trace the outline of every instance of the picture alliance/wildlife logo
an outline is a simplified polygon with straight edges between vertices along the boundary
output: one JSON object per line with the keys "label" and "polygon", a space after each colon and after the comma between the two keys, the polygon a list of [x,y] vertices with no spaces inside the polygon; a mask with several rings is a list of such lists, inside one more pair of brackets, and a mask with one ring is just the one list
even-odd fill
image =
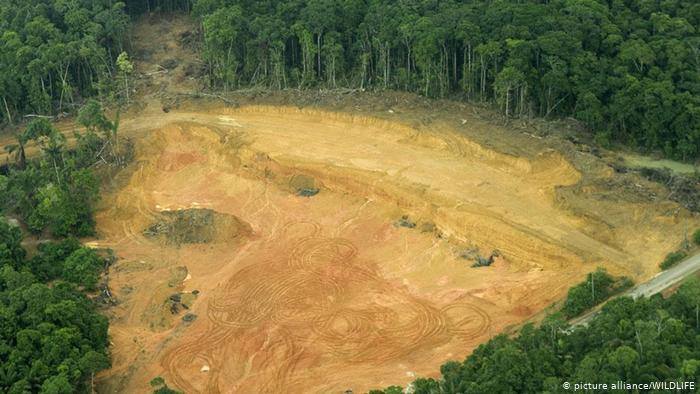
{"label": "picture alliance/wildlife logo", "polygon": [[646,391],[651,390],[673,390],[694,391],[696,386],[695,381],[660,381],[644,383],[633,383],[622,381],[617,381],[611,384],[605,383],[595,383],[575,382],[577,383],[564,382],[562,386],[565,390],[580,391],[584,391],[588,392],[591,390],[599,391],[600,390],[616,390],[635,391],[642,390]]}

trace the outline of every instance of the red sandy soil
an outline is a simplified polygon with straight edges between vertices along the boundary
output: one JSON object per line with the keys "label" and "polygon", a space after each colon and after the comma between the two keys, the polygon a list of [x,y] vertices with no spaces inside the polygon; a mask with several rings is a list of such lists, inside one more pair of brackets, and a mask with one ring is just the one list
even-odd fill
{"label": "red sandy soil", "polygon": [[[474,347],[508,327],[523,322],[566,294],[566,290],[597,266],[606,266],[611,272],[641,278],[651,276],[671,243],[679,241],[683,225],[661,204],[615,202],[615,209],[586,200],[589,189],[566,197],[566,208],[557,189],[580,184],[583,175],[557,151],[534,147],[533,154],[517,157],[488,149],[443,123],[420,129],[371,117],[293,108],[252,106],[242,108],[146,115],[125,121],[125,133],[136,137],[136,160],[116,181],[121,186],[107,193],[96,219],[101,237],[91,244],[113,248],[121,260],[110,270],[110,284],[120,304],[110,311],[114,367],[100,376],[102,392],[147,392],[150,379],[162,375],[171,386],[189,393],[363,391],[392,384],[407,384],[416,376],[435,376],[444,361],[464,358]],[[141,234],[162,210],[206,208],[234,216],[251,227],[252,233],[209,244],[175,246],[149,239]],[[200,291],[189,312],[198,315],[192,324],[169,312],[166,301],[170,293]],[[491,267],[475,268],[459,254],[474,247],[486,256],[496,249],[502,254]],[[321,190],[314,197],[298,197],[293,180],[303,177]],[[609,209],[611,230],[595,232],[602,209]],[[403,215],[416,223],[415,229],[396,225]]]}
{"label": "red sandy soil", "polygon": [[[198,81],[185,72],[200,64],[196,51],[181,44],[181,33],[195,29],[193,21],[183,16],[145,18],[136,24],[134,38],[138,93],[136,103],[123,115],[119,134],[135,142],[136,158],[106,189],[97,217],[99,237],[88,244],[113,248],[120,260],[110,268],[109,283],[119,304],[109,310],[113,367],[99,375],[99,392],[147,393],[150,379],[162,375],[170,386],[191,393],[360,392],[393,384],[407,385],[416,376],[438,376],[439,366],[449,359],[462,359],[490,337],[540,315],[543,309],[564,297],[568,288],[598,266],[642,282],[655,274],[664,255],[677,247],[687,228],[698,228],[700,220],[668,199],[668,190],[631,174],[617,174],[598,157],[556,139],[533,136],[483,120],[471,106],[446,102],[412,105],[417,99],[398,94],[365,94],[316,97],[293,91],[279,93],[281,106],[246,106],[236,109],[174,104],[197,89]],[[173,245],[142,235],[163,210],[205,208],[236,217],[249,230],[226,234],[210,244]],[[168,296],[183,293],[197,319],[189,324],[170,312]],[[472,262],[459,256],[476,247],[484,257],[497,249],[501,255],[491,267],[470,268]],[[307,184],[321,190],[314,197],[298,197],[296,187]],[[396,225],[404,215],[416,224],[415,229]],[[171,58],[178,62],[173,70],[159,67]],[[58,126],[70,135],[74,127],[68,120]],[[4,136],[0,143],[11,143],[12,136]],[[318,109],[297,109],[308,104]]]}

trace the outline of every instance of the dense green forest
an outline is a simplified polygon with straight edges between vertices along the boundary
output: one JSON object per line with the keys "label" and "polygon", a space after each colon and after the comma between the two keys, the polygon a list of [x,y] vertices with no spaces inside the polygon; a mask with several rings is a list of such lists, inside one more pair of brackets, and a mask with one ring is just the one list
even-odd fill
{"label": "dense green forest", "polygon": [[105,95],[112,91],[117,71],[115,60],[124,47],[130,21],[124,10],[124,3],[109,0],[4,0],[0,4],[0,84],[0,121],[16,122],[19,115],[29,113],[48,115],[64,111],[71,112],[86,96]]}
{"label": "dense green forest", "polygon": [[492,103],[507,116],[573,117],[587,124],[601,144],[619,143],[648,151],[656,150],[676,159],[695,160],[700,154],[700,3],[693,0],[563,0],[549,1],[363,0],[261,1],[239,0],[128,0],[122,3],[110,0],[8,0],[0,3],[0,121],[9,121],[26,112],[46,114],[68,110],[83,98],[97,95],[106,96],[121,88],[116,58],[128,45],[129,17],[153,12],[190,11],[202,21],[203,55],[213,89],[234,89],[247,86],[262,86],[274,89],[290,88],[339,87],[406,90],[432,97],[448,97]]}
{"label": "dense green forest", "polygon": [[0,219],[0,392],[20,394],[34,392],[65,394],[88,390],[91,378],[94,373],[109,366],[107,329],[108,323],[107,318],[97,313],[94,304],[80,291],[79,287],[94,287],[98,273],[104,265],[103,259],[91,250],[84,248],[74,239],[53,243],[42,244],[37,255],[29,259],[24,258],[26,253],[20,244],[22,237],[20,230]]}
{"label": "dense green forest", "polygon": [[[97,313],[94,304],[76,287],[91,287],[104,263],[93,251],[81,247],[76,240],[42,244],[37,255],[30,259],[25,259],[25,252],[20,243],[22,238],[20,230],[0,219],[0,391],[19,394],[34,392],[65,394],[88,390],[91,378],[94,373],[109,366],[107,329],[108,319]],[[50,285],[42,282],[50,280]]]}
{"label": "dense green forest", "polygon": [[[700,305],[700,281],[695,279],[686,283],[668,299],[656,296],[634,300],[624,297],[613,300],[604,306],[601,313],[586,326],[571,329],[558,314],[550,316],[539,327],[525,325],[515,337],[500,335],[480,346],[462,362],[451,361],[442,365],[440,379],[421,378],[412,383],[416,394],[459,393],[564,393],[573,391],[573,384],[582,382],[611,384],[621,381],[629,383],[684,381],[697,383],[700,376],[700,323],[698,312]],[[668,392],[661,390],[578,390],[588,392]],[[402,392],[400,387],[395,386],[382,390],[373,390],[370,394],[397,394]],[[565,381],[572,385],[568,391],[564,387]]]}
{"label": "dense green forest", "polygon": [[[7,168],[6,175],[0,175],[0,289],[0,392],[15,393],[69,393],[89,391],[94,373],[109,366],[107,327],[107,319],[96,311],[95,302],[87,298],[83,292],[97,290],[100,273],[108,261],[96,252],[83,246],[73,237],[91,234],[94,230],[93,210],[98,197],[98,178],[92,169],[97,159],[114,164],[120,150],[115,150],[118,122],[108,120],[97,102],[91,101],[79,111],[78,121],[86,130],[76,134],[77,143],[74,149],[67,148],[64,136],[45,119],[33,120],[17,137],[17,144],[8,147],[15,159]],[[10,225],[5,218],[8,214],[20,217],[32,233],[53,235],[54,241],[39,243],[36,253],[29,259],[22,245],[22,233],[19,227]],[[24,145],[34,140],[41,149],[41,156],[30,160],[25,156]]]}
{"label": "dense green forest", "polygon": [[192,6],[193,0],[125,0],[126,6],[126,11],[133,16],[138,16],[145,13],[170,12],[180,11],[189,12]]}
{"label": "dense green forest", "polygon": [[204,35],[204,54],[213,86],[229,89],[256,84],[273,88],[316,87],[388,88],[417,92],[430,97],[455,97],[495,103],[506,116],[574,116],[594,130],[600,143],[618,142],[645,150],[660,150],[671,157],[687,160],[700,156],[700,3],[694,0],[565,0],[543,1],[367,0],[256,1],[240,0],[197,0],[193,6],[193,14],[201,18]]}

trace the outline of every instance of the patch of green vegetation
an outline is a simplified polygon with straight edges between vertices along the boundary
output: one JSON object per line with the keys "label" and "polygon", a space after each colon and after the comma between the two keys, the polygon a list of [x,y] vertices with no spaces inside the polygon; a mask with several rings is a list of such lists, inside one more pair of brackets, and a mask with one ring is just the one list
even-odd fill
{"label": "patch of green vegetation", "polygon": [[478,256],[475,261],[472,265],[471,267],[473,268],[486,267],[490,266],[494,261],[494,257],[493,255],[488,258],[482,257],[483,256]]}
{"label": "patch of green vegetation", "polygon": [[[462,361],[448,361],[440,367],[441,378],[418,378],[411,384],[413,394],[499,393],[563,393],[564,382],[640,382],[697,381],[700,376],[700,346],[697,339],[700,334],[700,323],[697,312],[700,308],[700,281],[695,278],[681,285],[678,291],[666,299],[659,295],[635,299],[623,297],[612,300],[586,325],[571,327],[560,313],[551,314],[538,326],[528,323],[514,337],[502,334],[481,345]],[[372,394],[392,394],[401,392],[401,388],[394,386],[383,390],[372,390]]]}
{"label": "patch of green vegetation", "polygon": [[206,243],[212,242],[216,234],[215,222],[215,211],[208,209],[186,209],[182,210],[161,212],[159,220],[150,225],[143,233],[149,237],[163,237],[168,243],[177,244]]}
{"label": "patch of green vegetation", "polygon": [[[89,378],[110,365],[108,354],[107,318],[97,313],[95,304],[79,291],[79,287],[93,288],[103,262],[92,251],[80,247],[72,240],[40,246],[39,254],[30,260],[25,259],[26,254],[20,243],[22,238],[20,230],[0,219],[0,392],[17,393],[31,392],[56,393],[89,392]],[[51,285],[43,284],[39,278],[52,280]]]}
{"label": "patch of green vegetation", "polygon": [[149,14],[156,12],[163,12],[168,13],[181,11],[188,12],[191,10],[194,2],[191,0],[150,0],[146,1],[140,0],[127,0],[123,2],[126,4],[126,9],[129,14],[133,16],[137,16],[144,13]]}
{"label": "patch of green vegetation", "polygon": [[670,192],[669,198],[677,202],[693,212],[700,212],[700,174],[696,173],[683,175],[675,173],[667,169],[646,168],[640,168],[639,172],[642,176],[650,180],[663,184]]}
{"label": "patch of green vegetation", "polygon": [[[0,280],[0,392],[17,393],[35,392],[48,393],[90,392],[89,382],[96,372],[109,367],[107,319],[96,311],[96,302],[88,298],[82,291],[96,291],[101,271],[109,262],[95,251],[81,246],[75,237],[94,233],[93,209],[97,199],[98,181],[91,169],[100,152],[110,151],[107,146],[116,134],[116,125],[108,121],[99,105],[92,105],[82,118],[82,122],[92,122],[83,134],[77,134],[77,148],[68,150],[63,136],[45,119],[33,120],[17,137],[17,143],[7,150],[14,155],[14,163],[9,165],[7,176],[0,176]],[[33,233],[49,232],[57,241],[39,243],[36,255],[28,260],[21,243],[23,237],[20,229],[9,224],[4,218],[9,212],[19,216]],[[28,160],[23,149],[30,140],[36,142],[41,149],[41,156]],[[111,134],[102,138],[96,134],[106,128]]]}
{"label": "patch of green vegetation", "polygon": [[310,197],[314,196],[320,192],[320,189],[316,188],[302,188],[297,191],[297,195],[304,197]]}
{"label": "patch of green vegetation", "polygon": [[404,392],[403,388],[399,386],[390,386],[385,389],[381,390],[371,390],[367,393],[369,394],[403,394]]}
{"label": "patch of green vegetation", "polygon": [[659,265],[662,270],[666,270],[674,266],[683,260],[687,257],[687,252],[680,250],[673,252],[669,253],[665,258]]}
{"label": "patch of green vegetation", "polygon": [[72,283],[89,291],[95,291],[98,283],[99,273],[106,264],[105,259],[98,255],[96,251],[82,246],[74,237],[59,241],[42,243],[38,247],[38,254],[28,261],[32,271],[38,278],[44,281],[51,281],[59,278]]}
{"label": "patch of green vegetation", "polygon": [[564,317],[569,319],[577,316],[606,300],[612,296],[632,287],[633,283],[629,278],[625,277],[616,278],[610,275],[602,268],[599,268],[595,271],[588,274],[586,280],[569,289],[564,305],[561,311]]}
{"label": "patch of green vegetation", "polygon": [[220,235],[232,238],[251,233],[250,226],[234,216],[214,211],[210,209],[197,209],[194,208],[160,212],[158,219],[143,231],[144,235],[151,238],[161,239],[167,243],[176,245],[187,244],[198,244],[214,242]]}
{"label": "patch of green vegetation", "polygon": [[[91,169],[97,163],[110,163],[105,158],[106,152],[113,151],[109,147],[115,145],[117,123],[108,120],[99,104],[92,102],[91,112],[81,118],[86,130],[81,135],[76,131],[77,145],[74,149],[68,149],[65,136],[60,132],[47,120],[42,118],[31,121],[23,131],[16,136],[17,144],[12,145],[7,149],[14,157],[14,162],[9,167],[7,177],[2,177],[0,193],[4,196],[0,203],[0,210],[19,215],[33,233],[40,233],[46,230],[56,237],[77,236],[88,236],[94,233],[93,211],[99,197],[99,181]],[[25,154],[25,146],[30,142],[35,142],[41,149],[41,155],[29,161]]]}
{"label": "patch of green vegetation", "polygon": [[463,259],[469,260],[473,261],[472,268],[487,267],[494,263],[496,257],[502,256],[498,250],[494,250],[486,257],[481,254],[479,248],[475,247],[471,247],[463,251],[458,255]]}
{"label": "patch of green vegetation", "polygon": [[189,310],[194,302],[196,298],[196,294],[188,293],[174,293],[169,296],[166,302],[168,308],[172,314],[178,314],[182,310]]}
{"label": "patch of green vegetation", "polygon": [[182,318],[183,321],[186,322],[192,322],[197,319],[197,315],[196,315],[192,313],[186,313]]}
{"label": "patch of green vegetation", "polygon": [[621,154],[626,165],[634,169],[649,168],[663,170],[668,170],[676,174],[687,175],[691,175],[697,172],[697,168],[694,165],[666,159],[658,159],[632,154]]}
{"label": "patch of green vegetation", "polygon": [[153,394],[183,394],[182,392],[169,388],[165,381],[162,377],[158,376],[150,381],[150,386],[154,388]]}
{"label": "patch of green vegetation", "polygon": [[187,277],[188,273],[187,267],[183,266],[178,266],[171,269],[170,276],[167,283],[168,287],[175,287],[181,284],[186,277]]}
{"label": "patch of green vegetation", "polygon": [[5,0],[0,3],[0,86],[0,123],[15,123],[26,113],[49,115],[72,111],[83,98],[98,95],[103,99],[111,98],[113,94],[124,95],[122,76],[116,64],[117,55],[123,50],[130,26],[129,17],[124,11],[124,3],[104,0],[68,2],[61,0]]}
{"label": "patch of green vegetation", "polygon": [[698,246],[700,246],[700,228],[693,233],[692,239],[694,244]]}
{"label": "patch of green vegetation", "polygon": [[292,190],[299,196],[306,197],[310,197],[314,196],[320,192],[320,188],[317,186],[317,182],[313,177],[302,174],[296,174],[290,178],[289,185]]}
{"label": "patch of green vegetation", "polygon": [[98,282],[100,269],[104,266],[104,260],[97,255],[94,251],[86,247],[82,247],[74,251],[63,263],[63,271],[61,277],[65,280],[81,286],[86,290],[91,291],[95,291]]}
{"label": "patch of green vegetation", "polygon": [[395,225],[400,227],[411,228],[411,229],[416,227],[416,223],[409,218],[409,216],[405,215],[404,214],[395,224]]}

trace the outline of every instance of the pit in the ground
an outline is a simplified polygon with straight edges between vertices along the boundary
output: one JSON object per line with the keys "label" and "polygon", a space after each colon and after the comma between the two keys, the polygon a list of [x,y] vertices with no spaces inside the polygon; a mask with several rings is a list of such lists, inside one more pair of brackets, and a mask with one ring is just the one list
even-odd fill
{"label": "pit in the ground", "polygon": [[210,209],[183,209],[181,210],[159,212],[157,219],[143,231],[144,235],[150,238],[160,240],[168,244],[201,244],[234,239],[248,236],[253,233],[250,225],[242,221],[235,216],[214,211]]}

